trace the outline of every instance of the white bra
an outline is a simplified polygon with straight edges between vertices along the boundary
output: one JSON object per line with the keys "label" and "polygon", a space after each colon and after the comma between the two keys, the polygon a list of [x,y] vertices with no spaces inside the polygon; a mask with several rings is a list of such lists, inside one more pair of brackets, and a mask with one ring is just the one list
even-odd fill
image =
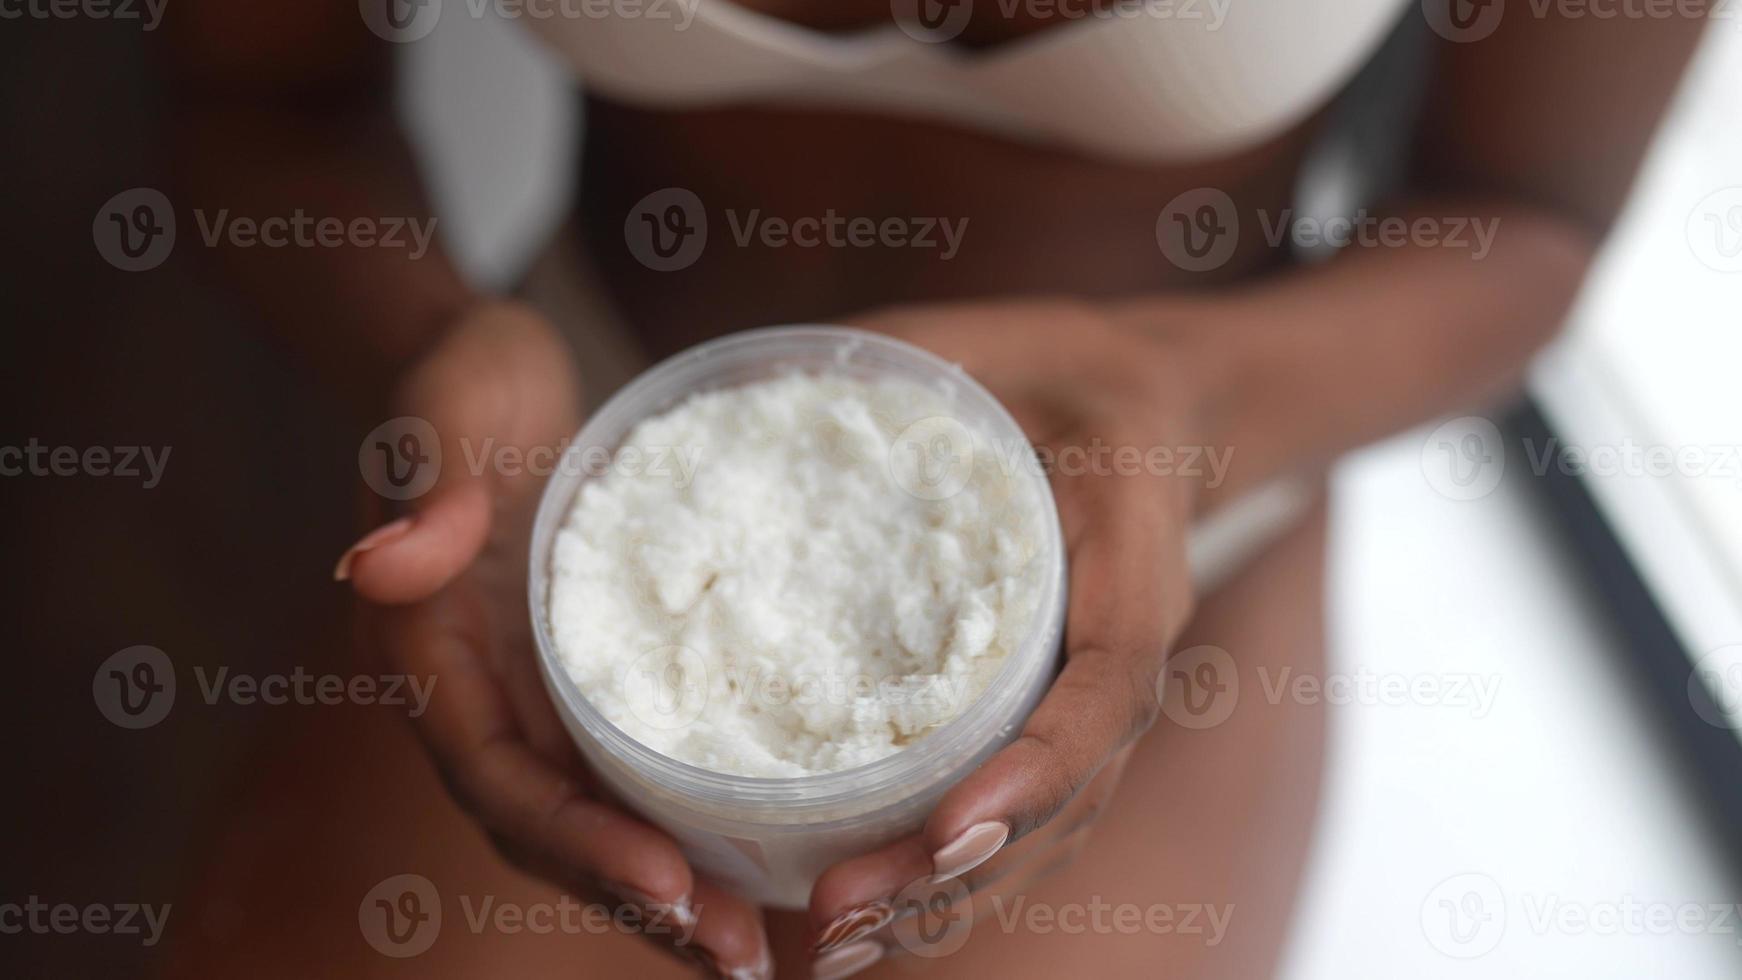
{"label": "white bra", "polygon": [[[1363,65],[1394,25],[1408,0],[1145,0],[1114,7],[1118,15],[1091,16],[978,52],[942,43],[924,43],[893,23],[846,36],[821,33],[724,0],[652,0],[607,16],[527,18],[592,89],[611,99],[649,106],[704,107],[745,103],[850,109],[929,118],[1031,141],[1061,144],[1096,156],[1137,160],[1178,160],[1228,154],[1279,134],[1321,105]],[[937,0],[916,0],[939,12],[965,8],[969,2],[1011,4],[1025,0],[955,0],[956,8],[934,6]],[[1058,9],[1093,10],[1088,0],[1077,0]]]}

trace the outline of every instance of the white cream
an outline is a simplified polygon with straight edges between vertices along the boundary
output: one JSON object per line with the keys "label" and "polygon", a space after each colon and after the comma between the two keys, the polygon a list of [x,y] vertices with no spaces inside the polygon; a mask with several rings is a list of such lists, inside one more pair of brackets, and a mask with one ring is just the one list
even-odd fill
{"label": "white cream", "polygon": [[557,657],[582,694],[615,725],[658,752],[704,768],[746,776],[789,777],[841,770],[888,756],[960,714],[984,689],[1034,623],[1047,569],[1039,559],[1046,513],[1026,447],[994,446],[985,434],[954,418],[949,394],[907,381],[798,374],[696,395],[632,429],[607,472],[583,484],[552,553],[548,616]]}

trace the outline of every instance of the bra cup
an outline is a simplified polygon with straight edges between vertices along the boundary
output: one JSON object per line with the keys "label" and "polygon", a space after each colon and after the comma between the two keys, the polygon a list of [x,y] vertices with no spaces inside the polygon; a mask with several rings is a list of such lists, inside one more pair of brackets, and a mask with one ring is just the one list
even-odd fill
{"label": "bra cup", "polygon": [[584,20],[528,19],[529,24],[587,85],[610,99],[647,106],[696,107],[750,102],[865,110],[919,116],[1032,141],[1062,144],[1095,156],[1138,161],[1182,160],[1232,153],[1282,132],[1325,102],[1366,62],[1394,27],[1409,0],[1231,0],[1217,22],[1212,2],[1151,4],[1151,13],[1084,19],[980,52],[913,40],[893,25],[846,37],[823,34],[717,0],[702,0],[690,21],[622,16]]}

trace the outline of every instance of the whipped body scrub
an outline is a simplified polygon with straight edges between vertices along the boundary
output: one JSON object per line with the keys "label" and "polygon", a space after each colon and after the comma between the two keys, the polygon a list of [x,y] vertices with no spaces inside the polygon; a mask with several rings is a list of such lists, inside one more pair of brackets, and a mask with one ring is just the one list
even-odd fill
{"label": "whipped body scrub", "polygon": [[856,330],[802,327],[739,333],[680,354],[640,376],[592,416],[546,488],[533,537],[528,595],[541,666],[559,713],[592,769],[621,800],[673,835],[697,869],[767,905],[803,908],[814,878],[829,865],[917,829],[945,791],[1014,736],[1052,678],[1063,628],[1064,557],[1052,495],[1019,428],[992,396],[957,368],[909,345]]}
{"label": "whipped body scrub", "polygon": [[861,380],[838,374],[794,374],[691,396],[667,412],[637,424],[619,450],[617,459],[674,461],[665,467],[613,468],[583,486],[551,555],[550,622],[558,658],[581,693],[615,725],[654,750],[703,768],[746,776],[802,776],[845,769],[887,757],[954,718],[983,691],[1033,624],[1044,572],[1036,558],[1046,515],[1032,481],[1012,469],[989,437],[952,420],[950,400],[937,390],[903,379]]}

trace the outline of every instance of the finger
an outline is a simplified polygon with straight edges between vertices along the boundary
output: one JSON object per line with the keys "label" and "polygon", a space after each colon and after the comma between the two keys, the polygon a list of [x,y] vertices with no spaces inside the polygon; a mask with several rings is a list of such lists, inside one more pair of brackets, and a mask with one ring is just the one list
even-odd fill
{"label": "finger", "polygon": [[575,777],[528,745],[515,713],[490,665],[492,659],[477,650],[472,629],[445,605],[382,608],[370,619],[391,662],[410,675],[438,679],[415,728],[456,799],[489,829],[521,843],[527,854],[563,869],[556,884],[594,877],[612,881],[662,902],[676,904],[688,898],[692,881],[687,864],[669,837],[614,808],[589,798]]}
{"label": "finger", "polygon": [[594,878],[575,878],[572,869],[552,864],[545,855],[532,853],[523,842],[493,832],[492,837],[497,849],[525,872],[554,883],[573,882],[572,892],[587,902],[608,908],[615,920],[665,951],[704,968],[709,976],[756,980],[764,980],[772,975],[772,957],[759,911],[750,903],[705,881],[697,881],[689,899],[676,904],[658,900],[622,883]]}
{"label": "finger", "polygon": [[349,579],[360,596],[381,603],[413,603],[434,594],[474,561],[490,535],[495,498],[507,492],[525,492],[526,479],[505,479],[491,462],[499,452],[512,449],[522,454],[571,434],[574,393],[567,352],[535,315],[505,303],[478,314],[442,340],[405,379],[398,401],[402,413],[429,423],[441,445],[440,468],[431,490],[410,502],[412,513],[364,536],[341,557],[334,572],[336,580]]}
{"label": "finger", "polygon": [[695,883],[694,918],[687,928],[679,924],[675,934],[676,948],[697,958],[713,975],[738,980],[767,980],[773,973],[771,954],[760,910],[745,900],[705,880],[700,880]]}
{"label": "finger", "polygon": [[638,904],[670,908],[685,916],[695,901],[693,875],[675,843],[666,834],[616,808],[583,795],[578,784],[537,755],[517,738],[505,737],[467,751],[445,774],[456,796],[478,820],[531,856],[531,866],[553,869],[545,876],[556,882],[597,879],[612,893]]}
{"label": "finger", "polygon": [[[913,885],[932,876],[932,860],[923,835],[916,833],[830,867],[813,884],[809,912],[813,933],[812,952],[819,954],[880,935],[891,922],[903,915],[898,898]],[[1042,831],[1032,833],[1000,850],[995,858],[961,877],[967,892],[1035,880],[1063,860],[1085,838],[1105,806],[1132,751],[1129,746],[1106,764],[1086,789]]]}
{"label": "finger", "polygon": [[487,539],[490,527],[489,493],[477,481],[469,480],[444,487],[438,487],[417,504],[415,514],[397,519],[363,537],[341,557],[333,572],[336,581],[350,580],[357,593],[368,600],[391,605],[419,601],[437,592],[476,559]]}
{"label": "finger", "polygon": [[823,953],[862,940],[886,925],[894,916],[893,898],[903,889],[916,880],[930,875],[932,871],[931,855],[921,834],[912,834],[868,853],[837,863],[825,871],[813,885],[809,905],[810,921],[815,934],[812,944],[813,953]]}
{"label": "finger", "polygon": [[1155,690],[1167,643],[1188,618],[1191,605],[1182,536],[1186,516],[1177,495],[1162,491],[1150,480],[1112,476],[1066,478],[1060,488],[1061,514],[1065,521],[1072,569],[1064,668],[1017,738],[945,795],[922,832],[937,876],[961,875],[1052,818],[1121,749],[1149,727],[1160,709]]}

